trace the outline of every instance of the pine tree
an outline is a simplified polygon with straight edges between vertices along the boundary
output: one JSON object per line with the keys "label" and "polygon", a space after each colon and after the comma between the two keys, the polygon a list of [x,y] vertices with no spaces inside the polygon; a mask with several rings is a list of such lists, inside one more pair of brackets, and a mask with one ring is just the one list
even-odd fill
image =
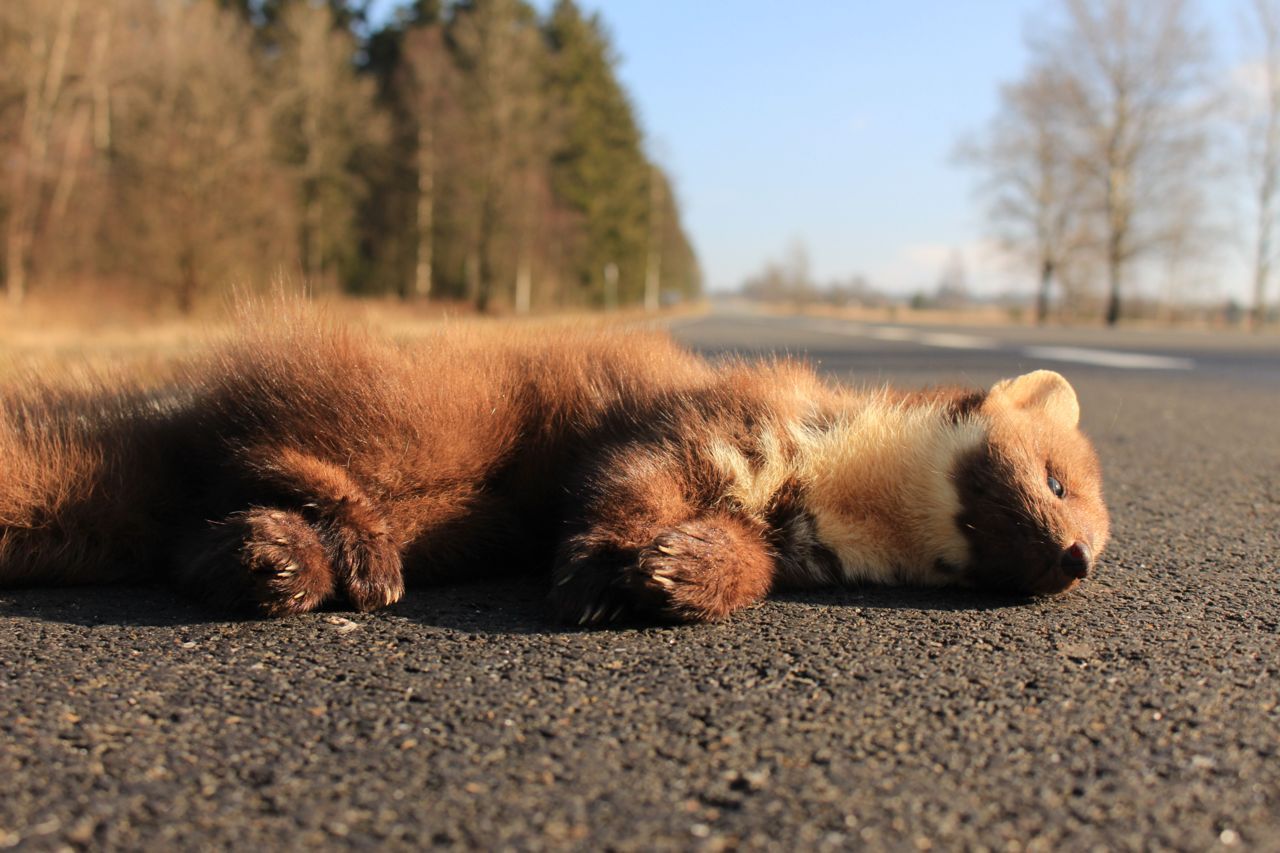
{"label": "pine tree", "polygon": [[599,17],[584,17],[574,0],[559,0],[545,28],[550,51],[550,91],[560,132],[552,158],[552,186],[558,200],[582,219],[585,239],[570,263],[576,280],[597,304],[603,297],[603,271],[611,263],[619,269],[619,296],[624,301],[640,301],[647,253],[650,168],[642,150],[642,135],[630,103],[614,72],[615,59]]}
{"label": "pine tree", "polygon": [[528,251],[530,220],[528,212],[544,134],[543,85],[540,72],[541,45],[535,12],[522,0],[473,0],[457,5],[449,30],[462,80],[462,100],[470,132],[469,158],[457,165],[468,175],[470,186],[470,244],[468,254],[468,294],[480,311],[487,311],[500,281],[514,281]]}
{"label": "pine tree", "polygon": [[283,5],[277,34],[279,50],[274,77],[276,120],[281,159],[293,167],[300,209],[299,241],[304,275],[311,283],[349,281],[358,258],[355,215],[369,185],[360,167],[372,150],[386,143],[387,125],[376,105],[373,81],[358,77],[353,62],[356,46],[353,33],[336,25],[329,7],[299,2]]}

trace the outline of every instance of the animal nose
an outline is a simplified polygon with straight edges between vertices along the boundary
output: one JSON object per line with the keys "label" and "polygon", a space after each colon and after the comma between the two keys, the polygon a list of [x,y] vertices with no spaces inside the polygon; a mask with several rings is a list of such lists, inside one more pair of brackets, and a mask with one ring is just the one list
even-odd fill
{"label": "animal nose", "polygon": [[1087,576],[1091,566],[1091,553],[1087,544],[1077,541],[1065,550],[1060,559],[1060,568],[1065,575],[1071,578],[1082,579]]}

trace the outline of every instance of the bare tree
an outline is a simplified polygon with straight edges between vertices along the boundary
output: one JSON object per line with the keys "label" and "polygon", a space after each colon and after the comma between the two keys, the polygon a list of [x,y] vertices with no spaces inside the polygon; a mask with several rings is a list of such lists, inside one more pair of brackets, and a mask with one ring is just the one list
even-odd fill
{"label": "bare tree", "polygon": [[1179,307],[1186,304],[1191,293],[1209,279],[1205,272],[1210,267],[1217,248],[1225,242],[1226,237],[1217,226],[1208,221],[1207,214],[1210,208],[1206,197],[1207,187],[1203,182],[1188,181],[1177,187],[1162,202],[1163,218],[1165,222],[1165,234],[1160,256],[1163,262],[1164,281],[1157,308],[1157,317],[1170,322],[1176,320]]}
{"label": "bare tree", "polygon": [[1267,313],[1267,291],[1274,258],[1273,244],[1278,190],[1280,190],[1280,5],[1274,0],[1252,0],[1250,22],[1261,37],[1263,51],[1261,61],[1261,109],[1250,112],[1246,129],[1256,206],[1256,229],[1253,266],[1253,301],[1251,313],[1253,327],[1258,330],[1264,325]]}
{"label": "bare tree", "polygon": [[798,305],[813,302],[818,292],[812,277],[809,250],[803,240],[794,237],[787,246],[782,261],[768,259],[760,272],[748,278],[743,285],[743,291],[746,295],[769,301],[789,301]]}
{"label": "bare tree", "polygon": [[1036,321],[1044,324],[1048,315],[1052,287],[1077,249],[1081,211],[1080,174],[1063,108],[1068,95],[1065,81],[1049,67],[1033,67],[1021,81],[1002,87],[999,111],[981,138],[960,144],[956,159],[981,171],[980,192],[986,197],[988,216],[1004,248],[1037,269]]}
{"label": "bare tree", "polygon": [[1063,104],[1079,147],[1077,155],[1087,197],[1100,221],[1108,288],[1105,318],[1109,325],[1119,320],[1126,276],[1133,261],[1167,244],[1171,229],[1161,202],[1183,182],[1199,179],[1207,156],[1207,119],[1212,105],[1207,93],[1208,34],[1192,22],[1188,0],[1063,0],[1065,24],[1033,41],[1039,60],[1062,76],[1067,96]]}
{"label": "bare tree", "polygon": [[644,306],[647,313],[658,310],[660,302],[661,268],[663,233],[663,218],[666,187],[659,166],[651,163],[649,181],[648,240],[645,275]]}
{"label": "bare tree", "polygon": [[260,73],[254,60],[252,33],[235,12],[222,10],[211,3],[161,3],[137,2],[129,24],[135,37],[123,42],[114,59],[127,73],[131,84],[120,94],[112,181],[119,211],[108,226],[111,241],[123,247],[127,268],[171,298],[178,309],[189,313],[212,286],[251,281],[265,271],[293,259],[293,210],[284,167],[272,160],[272,136]]}
{"label": "bare tree", "polygon": [[0,27],[5,64],[13,74],[18,104],[17,130],[7,155],[9,177],[6,202],[5,247],[5,285],[10,302],[21,302],[26,295],[32,250],[40,220],[52,200],[52,194],[59,181],[52,176],[55,138],[72,107],[72,64],[82,10],[80,0],[48,0],[39,3],[10,0],[0,8]]}

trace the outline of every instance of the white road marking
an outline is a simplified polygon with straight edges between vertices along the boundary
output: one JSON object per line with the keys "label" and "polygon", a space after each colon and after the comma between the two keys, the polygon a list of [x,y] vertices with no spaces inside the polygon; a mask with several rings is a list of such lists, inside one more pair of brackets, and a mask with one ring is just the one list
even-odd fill
{"label": "white road marking", "polygon": [[[1120,369],[1187,370],[1194,368],[1196,362],[1189,358],[1066,346],[1027,346],[1010,348],[1011,353],[1015,352],[1025,357],[1055,361],[1070,362]],[[945,332],[933,332],[904,326],[867,326],[853,323],[819,322],[812,325],[817,331],[849,337],[858,337],[941,348],[973,350],[999,350],[1003,347],[997,339],[983,336]]]}
{"label": "white road marking", "polygon": [[937,347],[967,349],[988,349],[997,347],[998,343],[993,339],[969,335],[948,333],[933,333],[902,326],[869,326],[831,322],[827,323],[815,324],[818,331],[852,337],[867,337],[879,340],[911,343]]}
{"label": "white road marking", "polygon": [[1072,362],[1124,369],[1187,370],[1194,368],[1194,360],[1187,358],[1062,346],[1033,346],[1024,348],[1023,353],[1029,357],[1050,360]]}
{"label": "white road marking", "polygon": [[921,333],[918,339],[920,343],[928,346],[944,348],[977,350],[996,349],[999,345],[995,339],[972,335],[948,333]]}
{"label": "white road marking", "polygon": [[852,334],[864,334],[876,339],[894,341],[915,341],[916,333],[912,330],[904,327],[886,326],[884,327],[871,327],[853,330]]}

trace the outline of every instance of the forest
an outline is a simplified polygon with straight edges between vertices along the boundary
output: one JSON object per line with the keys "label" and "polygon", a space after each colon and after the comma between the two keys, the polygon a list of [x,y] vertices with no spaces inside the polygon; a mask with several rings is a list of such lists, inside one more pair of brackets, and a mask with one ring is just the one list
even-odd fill
{"label": "forest", "polygon": [[261,290],[285,282],[312,292],[435,300],[504,312],[659,304],[700,292],[699,264],[682,225],[676,187],[648,150],[637,112],[616,73],[617,60],[604,21],[563,0],[542,15],[523,0],[416,0],[373,22],[363,5],[342,0],[3,0],[0,9],[0,276],[8,301],[82,294],[188,314],[234,292]]}

